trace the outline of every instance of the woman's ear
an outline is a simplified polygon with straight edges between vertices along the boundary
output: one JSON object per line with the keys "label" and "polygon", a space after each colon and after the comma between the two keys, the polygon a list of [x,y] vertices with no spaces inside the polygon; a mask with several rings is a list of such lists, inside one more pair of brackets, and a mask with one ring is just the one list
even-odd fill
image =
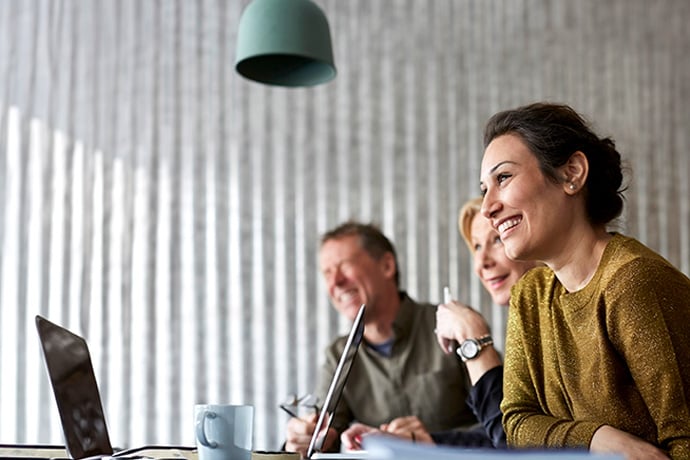
{"label": "woman's ear", "polygon": [[588,176],[589,164],[587,158],[584,153],[580,151],[576,151],[560,169],[564,179],[563,187],[568,195],[573,195],[580,191],[584,186]]}

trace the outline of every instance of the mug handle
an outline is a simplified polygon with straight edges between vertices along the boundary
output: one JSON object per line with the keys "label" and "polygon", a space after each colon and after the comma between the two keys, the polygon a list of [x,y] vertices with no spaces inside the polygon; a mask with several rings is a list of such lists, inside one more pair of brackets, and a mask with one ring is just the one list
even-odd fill
{"label": "mug handle", "polygon": [[213,448],[217,448],[218,444],[214,441],[209,442],[206,435],[205,430],[205,423],[206,419],[214,419],[217,415],[216,413],[209,411],[204,411],[201,416],[197,418],[196,429],[196,435],[201,444],[207,447]]}

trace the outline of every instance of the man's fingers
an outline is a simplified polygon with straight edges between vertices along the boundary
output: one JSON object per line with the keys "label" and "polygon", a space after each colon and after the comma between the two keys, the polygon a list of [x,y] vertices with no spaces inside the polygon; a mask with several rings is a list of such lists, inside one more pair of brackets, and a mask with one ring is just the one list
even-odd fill
{"label": "man's fingers", "polygon": [[405,417],[400,417],[393,420],[389,423],[384,431],[391,433],[395,433],[400,431],[422,426],[421,422],[419,420],[416,416],[409,416]]}
{"label": "man's fingers", "polygon": [[348,450],[362,450],[362,439],[370,433],[374,433],[380,431],[373,427],[359,423],[355,423],[341,434],[341,444]]}
{"label": "man's fingers", "polygon": [[288,421],[288,432],[293,433],[299,435],[305,435],[311,436],[315,428],[315,423],[310,420],[307,420],[299,418],[293,418]]}
{"label": "man's fingers", "polygon": [[303,457],[305,455],[313,433],[315,428],[315,417],[311,415],[304,418],[291,418],[288,422],[287,426],[286,449],[289,451],[293,451],[301,453]]}

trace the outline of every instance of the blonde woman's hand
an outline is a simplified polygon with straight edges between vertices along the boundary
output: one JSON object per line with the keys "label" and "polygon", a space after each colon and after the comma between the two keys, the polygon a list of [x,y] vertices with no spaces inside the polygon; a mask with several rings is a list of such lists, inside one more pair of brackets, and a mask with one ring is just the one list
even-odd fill
{"label": "blonde woman's hand", "polygon": [[453,341],[460,343],[467,339],[482,337],[489,334],[489,328],[487,323],[483,316],[472,308],[457,301],[453,301],[438,306],[436,314],[436,334],[439,345],[446,354],[453,352],[451,345]]}

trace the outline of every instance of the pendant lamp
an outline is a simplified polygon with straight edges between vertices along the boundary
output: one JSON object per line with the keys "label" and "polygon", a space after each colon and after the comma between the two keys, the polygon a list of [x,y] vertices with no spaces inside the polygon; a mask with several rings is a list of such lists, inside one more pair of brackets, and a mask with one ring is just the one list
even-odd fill
{"label": "pendant lamp", "polygon": [[310,86],[329,81],[336,76],[329,28],[327,18],[320,8],[310,0],[253,0],[243,11],[239,25],[235,66],[238,73],[249,79],[267,84],[292,87],[301,86]]}

